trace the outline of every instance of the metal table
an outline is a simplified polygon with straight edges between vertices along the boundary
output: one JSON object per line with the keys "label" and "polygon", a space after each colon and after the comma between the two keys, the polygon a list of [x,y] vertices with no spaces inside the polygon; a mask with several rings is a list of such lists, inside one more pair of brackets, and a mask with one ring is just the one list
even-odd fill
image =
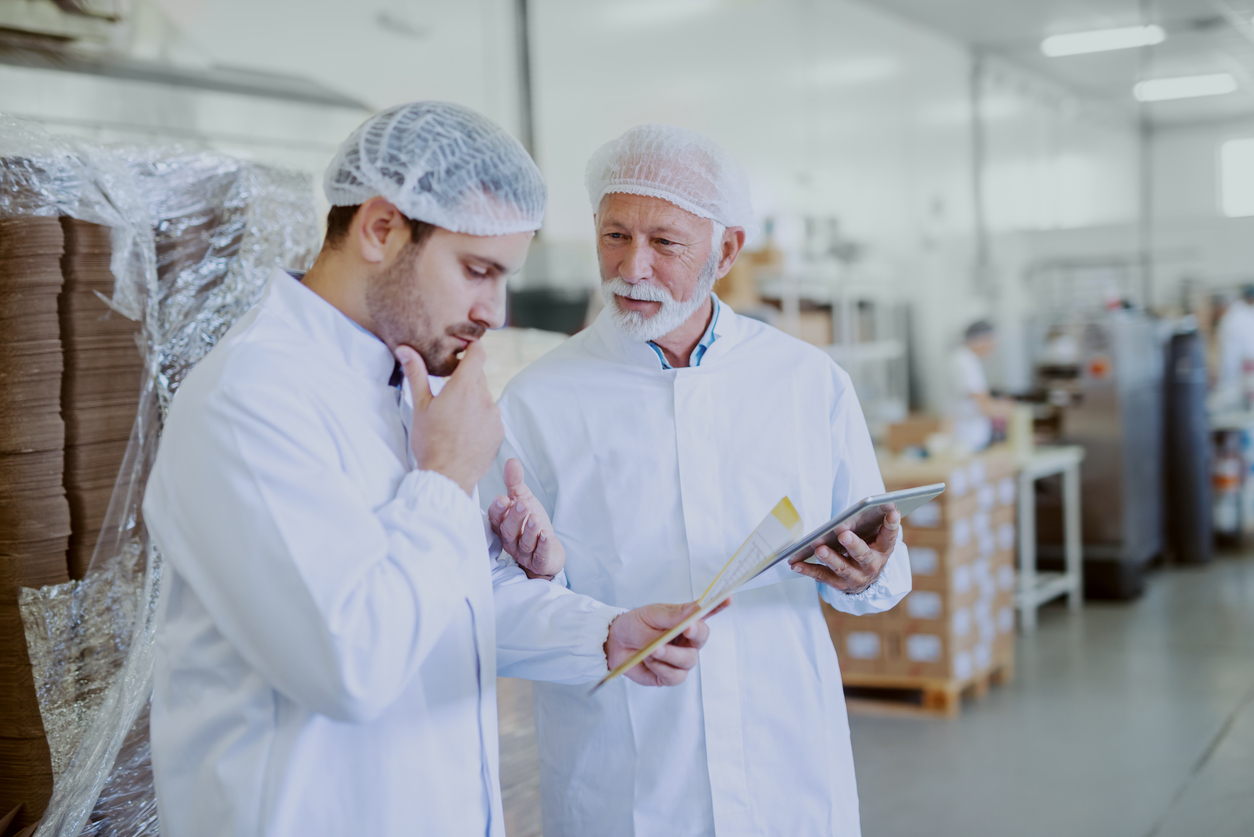
{"label": "metal table", "polygon": [[[1031,635],[1037,628],[1037,609],[1043,604],[1066,593],[1070,611],[1080,610],[1083,602],[1083,570],[1080,491],[1080,464],[1084,457],[1084,449],[1080,446],[1051,446],[1038,448],[1018,460],[1019,471],[1018,486],[1019,575],[1016,602],[1020,615],[1019,625],[1022,633]],[[1039,572],[1036,567],[1036,516],[1034,483],[1039,479],[1058,474],[1063,475],[1064,551],[1066,569],[1062,572]]]}

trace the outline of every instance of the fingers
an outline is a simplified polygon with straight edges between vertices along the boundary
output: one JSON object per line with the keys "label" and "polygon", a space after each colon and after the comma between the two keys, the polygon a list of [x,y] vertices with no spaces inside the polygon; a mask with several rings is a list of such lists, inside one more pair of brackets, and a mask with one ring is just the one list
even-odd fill
{"label": "fingers", "polygon": [[[526,509],[520,504],[514,503],[506,509],[501,511],[501,522],[497,533],[508,552],[517,558],[518,542],[528,515]],[[497,506],[495,500],[493,506]]]}
{"label": "fingers", "polygon": [[415,408],[424,409],[429,405],[433,398],[429,384],[426,366],[420,354],[410,346],[403,345],[396,347],[395,356],[401,364],[403,372],[410,385]]}
{"label": "fingers", "polygon": [[792,571],[837,589],[843,589],[849,586],[849,582],[846,578],[829,567],[817,565],[802,561],[792,565]]}
{"label": "fingers", "polygon": [[690,670],[695,667],[698,661],[699,651],[697,647],[677,645],[672,643],[661,647],[646,659],[645,663],[652,663],[650,669],[657,673],[660,668],[667,667],[684,671]]}
{"label": "fingers", "polygon": [[882,553],[890,553],[895,546],[900,533],[901,514],[895,510],[887,514],[875,540],[875,551]]}
{"label": "fingers", "polygon": [[848,530],[839,534],[837,539],[848,555],[853,560],[861,562],[867,560],[870,556],[871,549],[866,543],[851,530]]}
{"label": "fingers", "polygon": [[511,507],[509,498],[503,495],[499,495],[494,499],[493,503],[489,506],[488,515],[491,526],[494,532],[500,537],[501,533],[500,529],[506,513]]}
{"label": "fingers", "polygon": [[709,627],[704,620],[699,620],[691,625],[673,642],[677,644],[695,649],[701,649],[708,639],[710,631]]}
{"label": "fingers", "polygon": [[703,618],[703,621],[721,612],[730,606],[732,601],[732,597],[728,597]]}
{"label": "fingers", "polygon": [[642,616],[645,622],[653,629],[664,631],[669,629],[678,624],[689,615],[700,609],[699,603],[693,602],[686,604],[656,604],[647,606],[642,609]]}
{"label": "fingers", "polygon": [[514,500],[525,500],[533,494],[524,482],[524,470],[519,460],[514,457],[506,461],[504,469],[504,481],[510,498]]}
{"label": "fingers", "polygon": [[486,353],[479,341],[475,340],[466,348],[459,362],[450,379],[450,385],[457,381],[473,381],[483,376],[486,359]]}
{"label": "fingers", "polygon": [[535,552],[539,538],[541,534],[541,529],[534,515],[528,515],[521,528],[518,540],[519,548],[522,555],[529,557]]}

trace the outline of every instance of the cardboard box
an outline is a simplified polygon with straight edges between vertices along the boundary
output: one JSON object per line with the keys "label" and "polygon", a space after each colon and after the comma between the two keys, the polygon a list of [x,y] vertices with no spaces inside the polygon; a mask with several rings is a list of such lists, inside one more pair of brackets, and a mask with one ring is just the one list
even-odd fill
{"label": "cardboard box", "polygon": [[1017,568],[1016,553],[1000,551],[994,554],[991,564],[998,595],[1013,595],[1017,589]]}
{"label": "cardboard box", "polygon": [[956,637],[947,632],[939,632],[916,626],[908,626],[899,632],[897,639],[889,638],[886,643],[889,653],[884,665],[884,672],[895,676],[945,679],[966,680],[975,675],[975,663],[974,659],[975,637],[973,632]]}
{"label": "cardboard box", "polygon": [[903,542],[909,547],[919,546],[932,548],[938,550],[953,550],[973,556],[979,553],[979,544],[975,536],[971,518],[965,517],[952,520],[946,528],[935,529],[910,525],[903,522],[902,533]]}
{"label": "cardboard box", "polygon": [[923,447],[928,437],[936,433],[947,432],[950,422],[938,416],[922,414],[914,414],[901,422],[890,424],[886,428],[883,442],[890,451],[897,455],[909,447]]}
{"label": "cardboard box", "polygon": [[968,517],[977,512],[979,499],[973,491],[962,497],[949,497],[947,492],[939,497],[914,510],[904,518],[909,525],[919,528],[939,529],[948,527],[953,521],[964,517]]}
{"label": "cardboard box", "polygon": [[[916,587],[925,587],[929,589],[943,589],[937,585],[948,585],[952,580],[951,576],[961,567],[968,567],[977,555],[973,548],[956,548],[948,546],[937,547],[926,543],[920,543],[918,539],[911,537],[906,541],[912,576]],[[955,589],[959,589],[963,585],[955,585]]]}

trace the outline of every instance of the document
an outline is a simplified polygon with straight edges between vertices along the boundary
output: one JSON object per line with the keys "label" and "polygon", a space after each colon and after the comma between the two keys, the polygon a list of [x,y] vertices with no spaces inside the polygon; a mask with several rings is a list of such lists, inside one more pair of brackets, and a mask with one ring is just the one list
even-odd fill
{"label": "document", "polygon": [[640,663],[660,647],[672,641],[697,620],[705,617],[741,587],[773,564],[777,555],[803,535],[802,520],[788,497],[783,497],[725,565],[698,600],[700,608],[673,628],[639,651],[606,675],[588,694],[594,693],[604,685]]}
{"label": "document", "polygon": [[809,534],[804,533],[800,516],[787,496],[782,498],[725,565],[698,600],[699,609],[606,675],[588,694],[594,693],[602,686],[640,663],[661,646],[672,641],[697,620],[709,614],[737,590],[770,567],[782,561],[812,560],[816,546],[825,544],[839,554],[844,554],[844,549],[835,538],[843,531],[850,530],[868,544],[875,538],[886,515],[896,509],[903,517],[939,496],[946,489],[944,482],[930,485],[899,490],[866,498],[856,503]]}

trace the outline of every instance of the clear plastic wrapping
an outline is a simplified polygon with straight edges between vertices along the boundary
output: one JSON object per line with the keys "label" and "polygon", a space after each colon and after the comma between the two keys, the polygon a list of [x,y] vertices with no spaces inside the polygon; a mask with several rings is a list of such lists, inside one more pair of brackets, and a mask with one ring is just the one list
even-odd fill
{"label": "clear plastic wrapping", "polygon": [[308,268],[320,239],[310,178],[203,150],[162,147],[109,147],[49,135],[37,127],[0,114],[0,215],[66,215],[111,227],[115,289],[111,303],[117,311],[141,322],[147,375],[127,450],[87,575],[81,581],[21,591],[21,608],[42,717],[52,753],[55,778],[53,797],[35,834],[44,837],[86,834],[128,837],[158,834],[148,743],[154,628],[162,593],[161,557],[147,538],[141,515],[142,493],[156,450],[162,418],[177,385],[240,315],[257,300],[273,267]]}

